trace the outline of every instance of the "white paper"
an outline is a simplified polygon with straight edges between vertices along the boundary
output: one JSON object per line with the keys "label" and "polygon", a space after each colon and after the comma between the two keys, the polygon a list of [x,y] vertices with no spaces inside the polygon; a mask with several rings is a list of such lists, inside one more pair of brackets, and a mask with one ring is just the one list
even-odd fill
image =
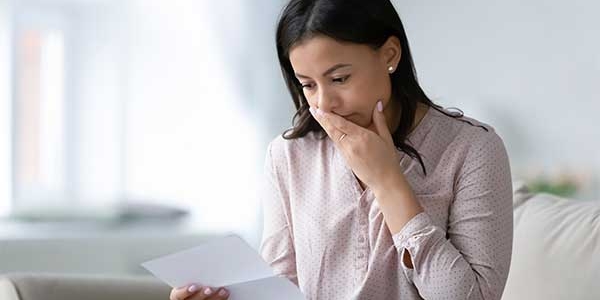
{"label": "white paper", "polygon": [[179,287],[194,283],[214,287],[226,287],[230,294],[229,300],[262,299],[273,299],[299,300],[304,298],[298,288],[291,282],[285,278],[275,276],[268,264],[263,260],[261,256],[238,236],[229,236],[218,238],[196,247],[142,263],[143,267],[172,287]]}

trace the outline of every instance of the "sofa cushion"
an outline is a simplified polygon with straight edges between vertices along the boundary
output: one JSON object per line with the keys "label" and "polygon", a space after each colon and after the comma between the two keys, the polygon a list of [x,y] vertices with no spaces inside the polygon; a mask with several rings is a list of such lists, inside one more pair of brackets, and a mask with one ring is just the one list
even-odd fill
{"label": "sofa cushion", "polygon": [[84,275],[35,274],[9,274],[0,276],[0,283],[4,282],[6,286],[0,288],[0,297],[3,291],[10,291],[8,283],[12,283],[20,300],[69,300],[73,299],[104,300],[109,299],[114,300],[125,299],[130,300],[141,299],[148,300],[164,300],[169,298],[170,287],[156,279],[143,277],[108,277]]}
{"label": "sofa cushion", "polygon": [[503,299],[600,299],[600,286],[598,279],[600,275],[600,201],[585,201],[562,198],[546,194],[532,194],[522,185],[516,185],[515,189],[514,206],[514,240],[511,267]]}

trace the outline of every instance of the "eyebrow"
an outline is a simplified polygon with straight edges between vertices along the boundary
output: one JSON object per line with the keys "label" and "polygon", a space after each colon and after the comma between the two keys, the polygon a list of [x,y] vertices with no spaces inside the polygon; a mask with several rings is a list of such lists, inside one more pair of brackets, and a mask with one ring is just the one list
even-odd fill
{"label": "eyebrow", "polygon": [[[322,75],[323,77],[326,76],[335,71],[338,69],[353,66],[350,64],[338,63],[340,64],[337,64],[325,71]],[[295,73],[296,77],[306,78],[310,78],[310,77],[297,73]]]}

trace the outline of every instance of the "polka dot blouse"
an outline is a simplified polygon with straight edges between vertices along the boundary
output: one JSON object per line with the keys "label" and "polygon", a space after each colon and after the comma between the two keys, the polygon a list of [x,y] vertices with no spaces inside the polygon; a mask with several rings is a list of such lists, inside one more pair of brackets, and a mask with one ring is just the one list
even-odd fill
{"label": "polka dot blouse", "polygon": [[[427,173],[425,177],[419,161],[402,153],[399,165],[424,211],[410,220],[399,233],[392,235],[386,225],[376,198],[367,186],[364,191],[329,137],[320,140],[319,134],[311,133],[300,139],[286,140],[279,136],[271,142],[268,148],[265,165],[266,178],[262,196],[265,221],[260,253],[278,275],[286,277],[298,286],[307,299],[500,299],[506,282],[511,258],[513,225],[511,176],[508,157],[503,143],[492,127],[469,117],[451,118],[430,107],[418,126],[408,135],[408,142],[421,154]],[[412,260],[413,268],[406,267],[400,258],[407,249]]]}

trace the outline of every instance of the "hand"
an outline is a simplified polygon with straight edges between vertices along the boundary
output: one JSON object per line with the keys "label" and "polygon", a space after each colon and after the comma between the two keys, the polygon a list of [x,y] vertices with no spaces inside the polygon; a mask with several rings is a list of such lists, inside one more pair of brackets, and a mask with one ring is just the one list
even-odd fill
{"label": "hand", "polygon": [[388,181],[404,177],[399,167],[399,158],[383,112],[382,102],[380,99],[373,111],[373,117],[374,131],[362,127],[335,114],[322,111],[319,109],[310,108],[312,115],[323,128],[339,150],[341,151],[351,169],[358,178],[375,192],[383,189]]}
{"label": "hand", "polygon": [[228,299],[229,293],[226,289],[222,288],[217,289],[215,288],[197,285],[198,284],[193,284],[178,288],[172,288],[169,299],[172,300],[221,300]]}

